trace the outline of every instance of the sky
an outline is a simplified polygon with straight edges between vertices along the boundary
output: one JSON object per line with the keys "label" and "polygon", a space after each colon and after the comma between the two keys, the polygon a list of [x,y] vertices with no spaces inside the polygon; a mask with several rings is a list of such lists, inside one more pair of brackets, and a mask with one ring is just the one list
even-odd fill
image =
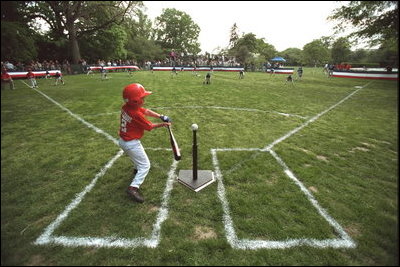
{"label": "sky", "polygon": [[278,51],[282,51],[288,48],[296,48],[303,49],[304,45],[323,36],[330,36],[334,34],[334,29],[335,22],[328,21],[327,17],[332,14],[334,9],[341,6],[345,1],[340,2],[336,1],[143,1],[146,8],[145,12],[153,22],[156,17],[162,14],[163,8],[174,8],[180,11],[187,13],[200,28],[199,41],[202,52],[207,52],[211,53],[219,51],[219,48],[224,48],[228,46],[232,26],[236,23],[240,37],[244,33],[252,33],[256,35],[256,38],[264,38],[264,41],[274,46]]}

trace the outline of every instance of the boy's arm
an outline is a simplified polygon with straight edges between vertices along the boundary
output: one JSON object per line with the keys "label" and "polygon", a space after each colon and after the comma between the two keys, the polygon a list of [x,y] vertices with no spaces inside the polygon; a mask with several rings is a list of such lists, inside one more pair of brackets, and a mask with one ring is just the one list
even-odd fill
{"label": "boy's arm", "polygon": [[161,115],[149,109],[145,109],[143,114],[147,116],[158,118],[160,118]]}
{"label": "boy's arm", "polygon": [[167,116],[160,114],[157,113],[149,109],[144,109],[144,110],[143,114],[147,116],[158,118],[159,118],[165,122],[171,122],[171,119]]}

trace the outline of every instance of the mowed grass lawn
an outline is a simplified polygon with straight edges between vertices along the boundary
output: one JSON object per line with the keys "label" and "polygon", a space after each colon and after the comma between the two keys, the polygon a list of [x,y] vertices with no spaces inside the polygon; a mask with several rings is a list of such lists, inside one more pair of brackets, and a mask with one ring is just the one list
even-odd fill
{"label": "mowed grass lawn", "polygon": [[[190,72],[181,72],[176,77],[167,72],[138,71],[131,76],[124,72],[110,73],[107,81],[101,81],[100,74],[65,76],[66,85],[53,86],[54,80],[38,79],[39,89],[33,90],[20,80],[15,80],[16,90],[2,89],[1,95],[1,265],[398,265],[398,87],[396,81],[326,78],[320,69],[305,68],[303,81],[285,85],[286,75],[258,73],[246,73],[243,80],[238,80],[238,73],[214,72],[211,85],[203,85],[204,73],[197,77]],[[146,132],[142,142],[153,165],[141,189],[146,201],[139,205],[128,198],[125,191],[131,180],[132,165],[127,155],[117,156],[120,150],[114,141],[118,139],[119,114],[123,86],[137,81],[154,93],[146,98],[146,107],[173,118],[173,130],[183,156],[179,163],[173,161],[167,129],[161,128]],[[320,247],[306,243],[280,248],[234,248],[230,240],[233,227],[237,240],[276,241],[285,244],[291,240],[325,240],[340,239],[340,234],[321,214],[310,201],[310,197],[287,174],[287,169],[297,178],[316,202],[346,233],[354,241],[355,247],[332,246]],[[177,182],[178,170],[191,169],[192,123],[198,123],[199,168],[221,174],[216,181],[197,193]],[[79,241],[76,243],[60,242],[37,245],[35,241],[76,199],[80,200],[53,230],[51,236]],[[112,242],[134,240],[131,246],[114,247],[83,245],[95,238]],[[159,242],[151,247],[139,242],[154,235]],[[97,183],[83,196],[79,196],[95,179]],[[170,177],[173,181],[167,195],[166,190]],[[266,149],[269,145],[280,160]]]}

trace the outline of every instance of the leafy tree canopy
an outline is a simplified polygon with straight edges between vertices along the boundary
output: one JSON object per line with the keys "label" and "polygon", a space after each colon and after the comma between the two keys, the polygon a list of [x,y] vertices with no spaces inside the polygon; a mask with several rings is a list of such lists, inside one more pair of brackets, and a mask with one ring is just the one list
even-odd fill
{"label": "leafy tree canopy", "polygon": [[323,63],[328,63],[330,60],[330,52],[328,47],[324,43],[321,39],[317,39],[307,44],[303,47],[303,63],[310,66],[319,65]]}
{"label": "leafy tree canopy", "polygon": [[348,1],[347,4],[335,9],[332,15],[327,18],[339,22],[335,27],[338,33],[344,30],[350,25],[357,29],[348,37],[353,37],[357,40],[362,39],[367,39],[371,45],[381,44],[386,40],[394,38],[398,41],[399,26],[398,9],[398,1]]}
{"label": "leafy tree canopy", "polygon": [[200,31],[200,27],[193,21],[189,15],[184,12],[177,10],[173,8],[167,8],[163,10],[161,15],[156,18],[155,26],[156,26],[155,34],[157,42],[161,45],[163,49],[168,50],[175,49],[175,51],[180,52],[186,54],[192,54],[196,55],[201,51],[200,46],[198,39]]}

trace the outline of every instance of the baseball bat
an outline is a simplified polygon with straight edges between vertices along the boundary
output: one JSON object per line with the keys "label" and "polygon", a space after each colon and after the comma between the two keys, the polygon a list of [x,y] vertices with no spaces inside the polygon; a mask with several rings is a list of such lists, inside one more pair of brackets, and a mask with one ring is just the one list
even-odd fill
{"label": "baseball bat", "polygon": [[170,127],[171,126],[167,126],[170,136],[170,141],[174,156],[174,158],[177,162],[178,161],[181,159],[181,155],[179,147],[174,136]]}

